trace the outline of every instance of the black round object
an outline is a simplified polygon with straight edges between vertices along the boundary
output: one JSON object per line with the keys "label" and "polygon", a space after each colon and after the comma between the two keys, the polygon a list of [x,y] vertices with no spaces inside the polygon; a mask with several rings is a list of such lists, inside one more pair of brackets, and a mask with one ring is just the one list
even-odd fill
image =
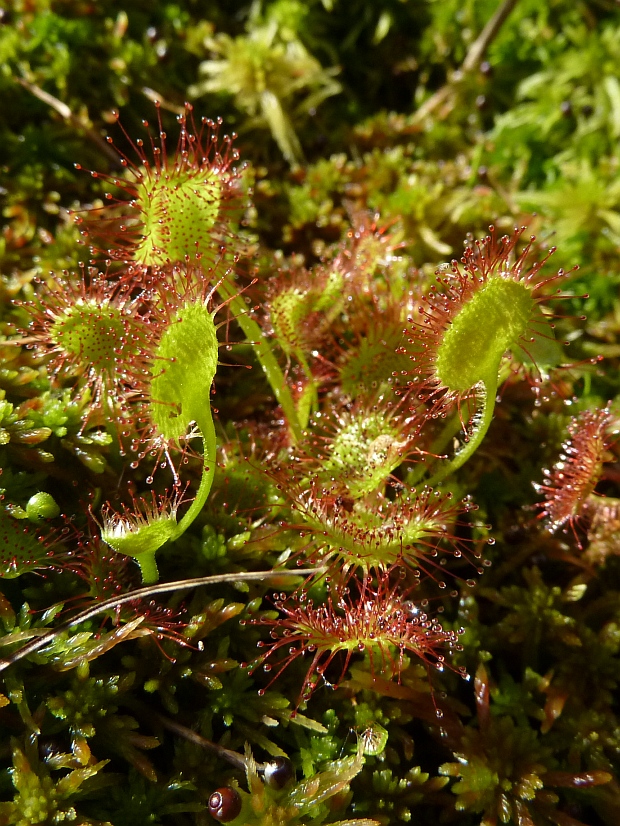
{"label": "black round object", "polygon": [[292,763],[288,758],[282,757],[277,757],[266,763],[263,770],[265,783],[272,788],[279,789],[283,788],[294,776],[294,771]]}

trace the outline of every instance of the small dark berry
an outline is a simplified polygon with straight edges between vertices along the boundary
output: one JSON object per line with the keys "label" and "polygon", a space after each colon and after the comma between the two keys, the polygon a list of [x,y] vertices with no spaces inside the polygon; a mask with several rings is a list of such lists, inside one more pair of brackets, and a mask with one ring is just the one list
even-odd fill
{"label": "small dark berry", "polygon": [[215,791],[210,795],[208,805],[209,813],[217,820],[223,823],[227,823],[237,818],[241,811],[242,803],[239,793],[234,789],[230,787],[224,787]]}
{"label": "small dark berry", "polygon": [[581,107],[581,111],[584,117],[588,118],[591,117],[594,112],[594,108],[591,104],[586,104]]}
{"label": "small dark berry", "polygon": [[294,771],[292,763],[289,759],[282,757],[277,757],[270,761],[264,765],[264,779],[266,784],[272,788],[278,789],[282,789],[290,780],[294,778]]}
{"label": "small dark berry", "polygon": [[570,102],[565,100],[560,105],[560,109],[563,116],[568,117],[572,114],[572,106]]}
{"label": "small dark berry", "polygon": [[480,72],[486,77],[492,76],[493,72],[493,68],[489,61],[483,61],[480,65]]}
{"label": "small dark berry", "polygon": [[478,95],[476,99],[476,107],[480,110],[486,108],[487,104],[487,99],[485,95]]}

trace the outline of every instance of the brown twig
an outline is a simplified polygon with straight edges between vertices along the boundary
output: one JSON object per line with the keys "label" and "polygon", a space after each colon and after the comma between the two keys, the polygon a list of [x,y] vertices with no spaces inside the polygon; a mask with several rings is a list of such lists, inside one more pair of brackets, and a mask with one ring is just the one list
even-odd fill
{"label": "brown twig", "polygon": [[517,4],[519,0],[504,0],[487,23],[478,37],[471,46],[460,68],[453,73],[449,81],[423,104],[413,115],[412,123],[420,123],[439,106],[450,98],[455,92],[466,76],[478,68],[486,51],[499,32],[506,19]]}
{"label": "brown twig", "polygon": [[165,109],[177,115],[183,115],[185,112],[185,106],[180,106],[171,102],[166,99],[158,92],[148,87],[142,87],[142,93],[152,102],[159,105],[163,109]]}
{"label": "brown twig", "polygon": [[242,755],[237,752],[233,751],[211,741],[194,731],[165,716],[155,713],[155,720],[166,729],[203,748],[214,753],[219,757],[224,759],[232,765],[244,771],[247,769],[247,759]]}
{"label": "brown twig", "polygon": [[97,146],[100,151],[104,153],[116,168],[122,168],[119,158],[117,154],[98,132],[73,113],[67,105],[54,96],[42,89],[38,86],[22,78],[16,77],[16,81],[28,91],[40,100],[52,108],[67,122],[82,132]]}
{"label": "brown twig", "polygon": [[[54,629],[41,633],[42,629],[31,629],[30,634],[41,634],[16,651],[0,661],[0,673],[16,662],[46,646],[61,634],[75,626],[107,611],[116,609],[122,605],[139,599],[201,586],[241,581],[258,581],[283,577],[302,577],[324,572],[326,568],[313,568],[294,570],[271,570],[267,571],[230,573],[155,584],[140,588],[118,597],[113,597],[96,604],[81,612],[71,619]],[[5,637],[1,644],[8,643]]]}

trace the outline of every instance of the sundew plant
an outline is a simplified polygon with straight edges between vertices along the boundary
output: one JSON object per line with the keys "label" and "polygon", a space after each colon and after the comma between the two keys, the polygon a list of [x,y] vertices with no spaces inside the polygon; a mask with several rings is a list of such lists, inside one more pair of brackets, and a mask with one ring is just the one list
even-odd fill
{"label": "sundew plant", "polygon": [[620,679],[620,407],[619,403],[620,87],[617,69],[620,11],[612,1],[253,0],[205,4],[11,0],[0,14],[0,198],[0,826],[51,824],[294,826],[436,826],[615,826],[620,820],[618,683]]}

